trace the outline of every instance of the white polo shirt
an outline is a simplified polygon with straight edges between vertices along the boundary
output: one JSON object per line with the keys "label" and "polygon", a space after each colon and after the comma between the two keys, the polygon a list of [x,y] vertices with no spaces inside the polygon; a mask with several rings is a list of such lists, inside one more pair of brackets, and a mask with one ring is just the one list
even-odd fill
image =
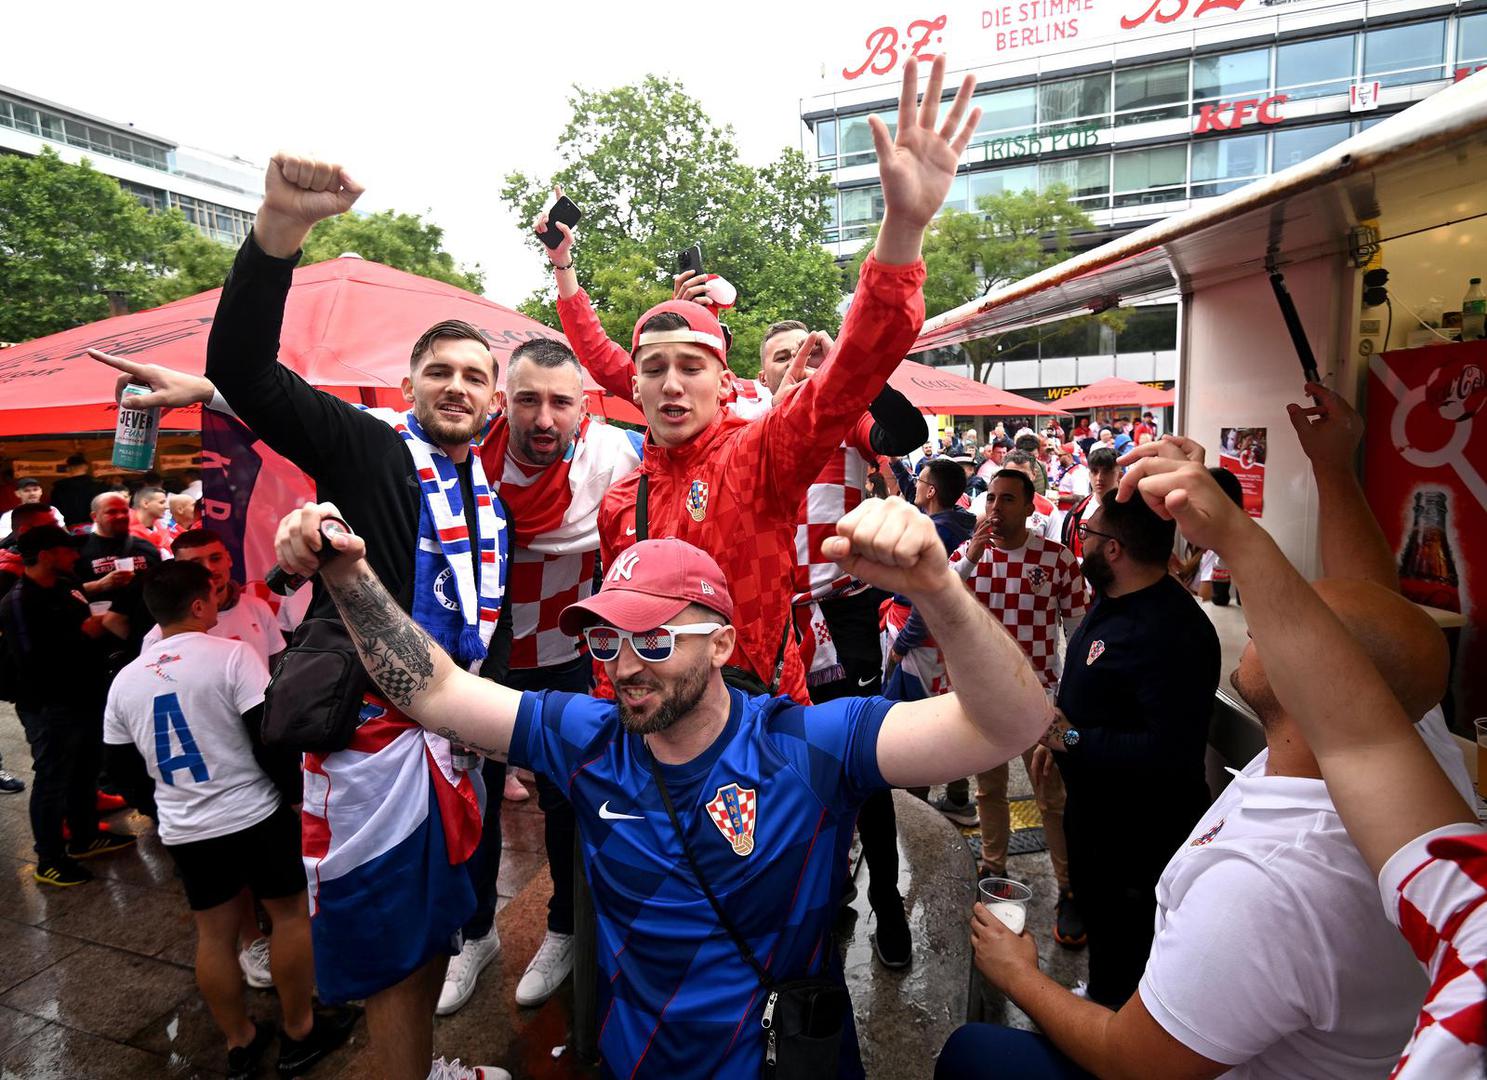
{"label": "white polo shirt", "polygon": [[1346,833],[1321,780],[1264,775],[1269,752],[1262,752],[1235,777],[1170,861],[1158,882],[1155,939],[1138,991],[1148,1012],[1170,1035],[1200,1055],[1234,1067],[1227,1078],[1387,1078],[1410,1036],[1427,984],[1417,962],[1380,907],[1377,882]]}

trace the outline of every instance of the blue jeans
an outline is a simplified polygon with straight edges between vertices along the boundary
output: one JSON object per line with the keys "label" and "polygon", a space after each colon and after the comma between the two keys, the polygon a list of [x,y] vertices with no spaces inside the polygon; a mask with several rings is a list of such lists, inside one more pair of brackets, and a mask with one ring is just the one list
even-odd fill
{"label": "blue jeans", "polygon": [[937,1080],[977,1080],[981,1078],[1000,1080],[1093,1080],[1093,1075],[1085,1071],[1063,1054],[1043,1035],[993,1024],[965,1024],[954,1032],[939,1055],[934,1075]]}

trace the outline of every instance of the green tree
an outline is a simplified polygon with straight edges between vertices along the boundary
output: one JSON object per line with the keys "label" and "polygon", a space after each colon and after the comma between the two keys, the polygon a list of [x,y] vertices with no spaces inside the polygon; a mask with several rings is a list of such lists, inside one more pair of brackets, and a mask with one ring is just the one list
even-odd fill
{"label": "green tree", "polygon": [[303,265],[338,257],[348,252],[404,271],[444,282],[479,294],[484,289],[484,275],[478,264],[472,267],[459,266],[443,247],[443,229],[417,214],[384,211],[370,214],[346,214],[321,223],[311,232],[305,244]]}
{"label": "green tree", "polygon": [[[925,237],[923,255],[926,268],[925,298],[928,315],[940,314],[986,294],[990,290],[1014,283],[1068,258],[1070,236],[1094,228],[1092,220],[1062,187],[1055,187],[1046,192],[1012,192],[981,197],[976,213],[948,209],[935,219]],[[990,336],[963,343],[972,378],[984,382],[999,355],[1021,346],[1040,341],[1057,331],[1066,332],[1093,319],[1118,330],[1125,322],[1122,313],[1116,311]],[[871,246],[869,241],[855,258],[852,267],[853,280]]]}
{"label": "green tree", "polygon": [[189,235],[190,227],[178,212],[152,215],[110,178],[88,164],[69,165],[47,148],[34,158],[0,154],[0,334],[0,340],[20,341],[60,331],[109,316],[108,291],[120,291],[132,309],[152,306],[168,296],[165,284],[171,249]]}
{"label": "green tree", "polygon": [[[723,275],[739,289],[738,306],[723,316],[735,338],[729,361],[739,374],[756,375],[763,329],[772,321],[796,317],[814,328],[836,331],[843,278],[823,243],[828,217],[829,184],[798,151],[788,150],[761,168],[740,162],[731,127],[716,125],[678,82],[650,75],[638,83],[606,91],[575,90],[570,98],[571,118],[556,144],[563,164],[551,179],[516,173],[507,175],[501,196],[525,226],[549,200],[554,181],[584,210],[576,247],[577,272],[612,339],[628,342],[635,318],[647,307],[670,297],[677,253],[696,242],[702,245],[706,270]],[[526,314],[556,326],[553,289],[549,286],[520,305]]]}

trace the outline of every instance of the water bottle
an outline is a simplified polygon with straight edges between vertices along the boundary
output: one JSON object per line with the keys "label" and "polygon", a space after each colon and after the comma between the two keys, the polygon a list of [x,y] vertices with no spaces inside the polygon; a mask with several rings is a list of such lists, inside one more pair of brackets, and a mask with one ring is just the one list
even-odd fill
{"label": "water bottle", "polygon": [[144,472],[151,468],[154,458],[159,426],[159,408],[139,409],[127,408],[122,405],[123,397],[151,393],[149,386],[130,383],[123,390],[117,416],[115,437],[112,454],[112,465],[127,471]]}
{"label": "water bottle", "polygon": [[1484,322],[1487,322],[1487,294],[1483,291],[1481,277],[1472,277],[1469,282],[1469,287],[1462,301],[1462,322],[1461,341],[1481,340],[1484,336]]}

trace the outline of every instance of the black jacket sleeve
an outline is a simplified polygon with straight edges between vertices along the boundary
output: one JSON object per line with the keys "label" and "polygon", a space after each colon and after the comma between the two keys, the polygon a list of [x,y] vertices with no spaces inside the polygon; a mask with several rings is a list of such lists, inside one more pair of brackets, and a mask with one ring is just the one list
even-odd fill
{"label": "black jacket sleeve", "polygon": [[889,386],[885,386],[868,408],[874,420],[870,435],[871,446],[877,453],[887,456],[901,456],[909,453],[922,444],[926,437],[926,423],[924,417],[903,394]]}
{"label": "black jacket sleeve", "polygon": [[262,252],[251,232],[237,255],[223,289],[208,342],[205,373],[240,418],[264,442],[319,481],[340,466],[353,467],[368,460],[366,451],[396,437],[389,427],[341,399],[314,388],[277,359],[285,305],[298,257],[280,260]]}

